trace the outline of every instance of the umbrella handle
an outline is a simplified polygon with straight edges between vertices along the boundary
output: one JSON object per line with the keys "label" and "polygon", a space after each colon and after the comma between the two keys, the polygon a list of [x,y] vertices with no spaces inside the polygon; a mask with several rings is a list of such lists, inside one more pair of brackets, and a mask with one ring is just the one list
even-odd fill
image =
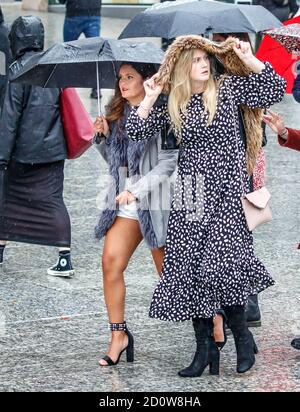
{"label": "umbrella handle", "polygon": [[99,61],[97,61],[96,64],[96,68],[97,84],[97,94],[98,110],[98,115],[101,116],[102,114],[101,106],[100,95],[100,89],[99,72]]}

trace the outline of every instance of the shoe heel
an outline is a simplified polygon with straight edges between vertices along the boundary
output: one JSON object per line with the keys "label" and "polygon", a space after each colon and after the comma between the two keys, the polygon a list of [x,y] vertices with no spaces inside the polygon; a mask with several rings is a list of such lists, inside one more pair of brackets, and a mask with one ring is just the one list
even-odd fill
{"label": "shoe heel", "polygon": [[210,375],[219,375],[219,369],[220,357],[218,352],[218,356],[215,356],[213,360],[209,363],[209,371]]}
{"label": "shoe heel", "polygon": [[250,332],[252,331],[249,331],[250,339],[252,339],[253,345],[253,350],[254,354],[258,354],[258,348],[253,336],[254,335]]}
{"label": "shoe heel", "polygon": [[134,346],[132,345],[129,347],[127,347],[126,352],[126,358],[127,362],[134,362]]}
{"label": "shoe heel", "polygon": [[126,349],[126,356],[127,362],[134,362],[134,340],[132,334],[127,330],[126,332],[128,336],[128,345]]}

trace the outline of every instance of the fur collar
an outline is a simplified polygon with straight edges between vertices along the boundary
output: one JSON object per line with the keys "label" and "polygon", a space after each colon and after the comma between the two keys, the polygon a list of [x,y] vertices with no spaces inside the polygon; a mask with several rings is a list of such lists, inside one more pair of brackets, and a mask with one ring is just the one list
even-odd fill
{"label": "fur collar", "polygon": [[[120,177],[119,173],[121,168],[128,163],[129,175],[139,180],[140,176],[139,164],[142,158],[149,149],[150,145],[158,138],[157,134],[146,140],[135,142],[129,139],[125,130],[125,124],[131,109],[127,107],[125,110],[124,116],[119,122],[115,122],[112,126],[112,131],[110,136],[107,140],[107,151],[110,175],[113,179],[113,183],[106,198],[106,206],[100,215],[98,223],[95,229],[95,236],[99,239],[106,235],[107,231],[112,225],[117,215],[118,208],[116,205],[115,198],[120,192]],[[141,203],[139,203],[138,214],[141,230],[143,237],[151,249],[155,249],[159,247],[153,226],[150,213],[147,207],[147,199],[141,199]],[[123,174],[122,178],[126,178]]]}

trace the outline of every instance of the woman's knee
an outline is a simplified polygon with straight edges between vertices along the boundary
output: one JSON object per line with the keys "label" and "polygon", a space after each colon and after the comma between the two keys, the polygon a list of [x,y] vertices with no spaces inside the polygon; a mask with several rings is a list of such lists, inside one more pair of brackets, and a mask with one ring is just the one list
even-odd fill
{"label": "woman's knee", "polygon": [[114,281],[119,280],[119,276],[122,275],[126,268],[128,263],[115,254],[111,253],[104,253],[102,257],[102,268],[104,280],[105,279],[109,281]]}

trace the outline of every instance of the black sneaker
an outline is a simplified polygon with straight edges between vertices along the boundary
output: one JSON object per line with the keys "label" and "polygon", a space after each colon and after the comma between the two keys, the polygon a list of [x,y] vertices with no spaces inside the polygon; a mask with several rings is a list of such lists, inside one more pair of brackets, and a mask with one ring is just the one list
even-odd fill
{"label": "black sneaker", "polygon": [[71,257],[70,252],[69,254],[65,254],[60,256],[56,264],[52,267],[47,270],[47,274],[53,276],[65,277],[69,277],[73,276],[75,272],[72,266],[71,261]]}
{"label": "black sneaker", "polygon": [[300,338],[296,338],[292,340],[291,345],[292,347],[298,350],[300,350]]}
{"label": "black sneaker", "polygon": [[0,271],[3,267],[3,257],[5,246],[6,245],[0,245]]}

